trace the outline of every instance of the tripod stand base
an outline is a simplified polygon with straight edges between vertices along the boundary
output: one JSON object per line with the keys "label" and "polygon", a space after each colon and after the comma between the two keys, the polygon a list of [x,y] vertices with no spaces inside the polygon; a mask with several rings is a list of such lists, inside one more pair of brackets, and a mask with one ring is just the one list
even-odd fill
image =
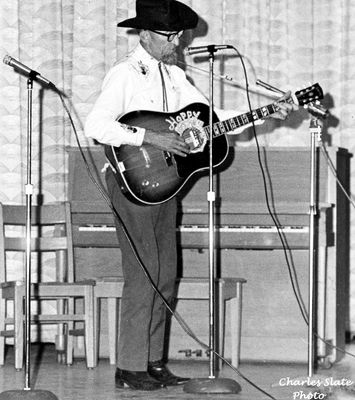
{"label": "tripod stand base", "polygon": [[184,392],[191,393],[199,393],[203,394],[204,393],[209,394],[207,393],[231,394],[235,394],[241,392],[241,386],[235,381],[231,379],[221,378],[200,378],[198,379],[192,379],[184,385]]}
{"label": "tripod stand base", "polygon": [[11,390],[0,393],[0,400],[58,400],[58,398],[52,393],[48,391],[42,390]]}

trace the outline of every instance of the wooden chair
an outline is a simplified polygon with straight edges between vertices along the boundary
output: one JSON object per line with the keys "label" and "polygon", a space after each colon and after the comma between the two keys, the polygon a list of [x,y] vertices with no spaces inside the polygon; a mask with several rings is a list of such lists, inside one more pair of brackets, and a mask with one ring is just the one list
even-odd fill
{"label": "wooden chair", "polygon": [[[242,278],[224,278],[216,280],[216,295],[219,307],[218,314],[219,318],[218,329],[218,349],[223,355],[224,349],[225,317],[225,307],[226,301],[230,301],[230,310],[231,346],[231,359],[232,363],[235,367],[239,366],[240,355],[241,335],[242,297],[242,288],[246,280]],[[100,302],[103,297],[107,299],[109,353],[110,364],[116,364],[117,334],[119,321],[118,314],[118,303],[122,296],[123,286],[124,282],[122,277],[104,277],[96,279],[96,283],[94,297],[95,297],[96,317],[97,325],[96,329],[98,342],[100,334]],[[177,300],[209,300],[209,278],[194,278],[179,278],[178,283]],[[99,348],[97,342],[97,349]]]}
{"label": "wooden chair", "polygon": [[[78,321],[84,321],[86,357],[87,368],[93,368],[96,364],[94,305],[94,291],[95,281],[75,282],[74,275],[74,261],[70,205],[67,201],[62,203],[32,207],[32,215],[31,252],[38,254],[38,268],[39,282],[33,282],[31,286],[31,299],[39,302],[43,300],[56,300],[57,308],[57,313],[48,315],[40,313],[31,316],[31,323],[38,323],[57,324],[60,338],[65,339],[66,362],[70,365],[73,361],[73,338],[70,334]],[[0,204],[0,365],[4,365],[5,359],[5,346],[6,338],[14,337],[15,368],[19,370],[23,365],[24,341],[24,305],[25,287],[23,277],[9,282],[8,278],[11,267],[8,261],[7,252],[25,252],[26,247],[25,232],[26,211],[25,206]],[[40,277],[46,274],[40,260],[44,252],[53,252],[55,256],[56,277],[50,282],[43,282]],[[83,308],[82,312],[76,312],[74,300],[79,298],[83,299]],[[13,312],[9,312],[12,300],[13,306]],[[35,266],[32,261],[32,271]],[[8,329],[11,324],[14,329]]]}

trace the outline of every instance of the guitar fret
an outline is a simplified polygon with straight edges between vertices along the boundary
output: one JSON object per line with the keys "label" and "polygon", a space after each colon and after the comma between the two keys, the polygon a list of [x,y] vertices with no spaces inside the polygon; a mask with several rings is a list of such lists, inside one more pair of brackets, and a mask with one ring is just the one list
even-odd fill
{"label": "guitar fret", "polygon": [[263,114],[261,109],[260,108],[256,110],[256,111],[258,118],[258,119],[262,119],[263,118]]}
{"label": "guitar fret", "polygon": [[243,124],[246,124],[250,122],[250,121],[247,114],[244,114],[241,116]]}
{"label": "guitar fret", "polygon": [[226,133],[230,131],[231,131],[231,129],[230,124],[228,120],[224,121],[223,122],[223,126],[225,134]]}
{"label": "guitar fret", "polygon": [[219,129],[220,127],[221,134],[225,134],[226,132],[226,126],[224,122],[222,120],[219,124]]}
{"label": "guitar fret", "polygon": [[219,124],[217,123],[216,122],[213,126],[214,136],[218,136],[220,135]]}
{"label": "guitar fret", "polygon": [[278,104],[271,104],[266,108],[268,108],[269,114],[271,114],[277,111],[280,108],[276,105]]}
{"label": "guitar fret", "polygon": [[279,109],[278,105],[276,103],[274,104],[269,105],[270,114],[272,114],[278,111]]}
{"label": "guitar fret", "polygon": [[235,124],[232,118],[227,120],[228,127],[228,131],[233,131]]}
{"label": "guitar fret", "polygon": [[207,124],[204,128],[204,130],[206,134],[206,135],[208,138],[209,140],[210,138],[210,126],[208,125]]}
{"label": "guitar fret", "polygon": [[228,121],[230,121],[230,123],[232,130],[236,129],[239,125],[236,124],[236,118],[232,118]]}
{"label": "guitar fret", "polygon": [[263,106],[265,107],[261,107],[260,109],[263,117],[265,117],[269,115],[269,112],[267,106]]}

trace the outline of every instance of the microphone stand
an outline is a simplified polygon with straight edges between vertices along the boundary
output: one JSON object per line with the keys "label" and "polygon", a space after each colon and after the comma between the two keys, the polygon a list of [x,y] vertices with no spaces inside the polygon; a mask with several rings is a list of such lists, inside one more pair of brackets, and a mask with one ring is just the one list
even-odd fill
{"label": "microphone stand", "polygon": [[241,386],[235,381],[231,379],[221,378],[217,378],[215,372],[215,301],[215,259],[214,255],[215,243],[215,196],[213,177],[213,111],[214,107],[213,102],[214,53],[218,50],[215,45],[211,45],[206,47],[209,53],[209,127],[210,131],[209,146],[209,188],[207,194],[209,222],[209,378],[202,378],[192,379],[184,385],[184,391],[190,393],[217,393],[226,394],[237,393],[241,391]]}
{"label": "microphone stand", "polygon": [[31,341],[31,217],[31,213],[33,186],[31,182],[32,162],[32,102],[33,80],[35,77],[30,72],[27,83],[27,161],[27,175],[25,188],[26,204],[26,239],[25,262],[25,335],[25,357],[24,390],[11,390],[0,393],[0,400],[36,399],[37,400],[58,400],[54,394],[48,391],[42,390],[33,390],[30,385],[30,363]]}
{"label": "microphone stand", "polygon": [[316,116],[312,116],[309,128],[311,136],[310,159],[310,199],[309,222],[309,307],[308,340],[308,376],[312,377],[314,372],[315,360],[314,332],[315,318],[315,308],[316,304],[315,293],[315,245],[315,219],[317,215],[316,193],[316,135],[320,141],[321,130],[321,126]]}
{"label": "microphone stand", "polygon": [[[321,129],[322,125],[319,122],[319,118],[326,119],[330,112],[320,104],[310,103],[305,107],[311,116],[309,130],[311,138],[310,149],[310,189],[309,212],[309,283],[308,287],[309,301],[308,334],[308,377],[313,377],[315,366],[315,357],[316,355],[314,339],[314,328],[316,320],[316,313],[315,282],[315,219],[318,212],[316,200],[316,180],[317,176],[316,153],[316,136],[319,142],[321,139]],[[255,84],[262,86],[267,89],[282,94],[286,93],[258,79]]]}

